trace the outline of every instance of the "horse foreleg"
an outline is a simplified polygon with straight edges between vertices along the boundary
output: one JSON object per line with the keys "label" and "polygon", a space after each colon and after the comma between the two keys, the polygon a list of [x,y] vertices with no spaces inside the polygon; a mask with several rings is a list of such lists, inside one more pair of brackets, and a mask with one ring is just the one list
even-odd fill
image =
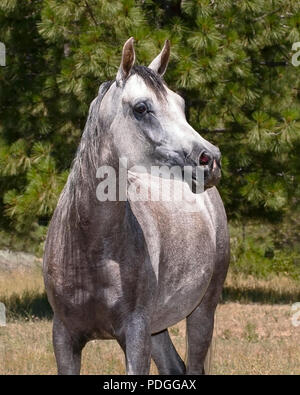
{"label": "horse foreleg", "polygon": [[116,339],[124,351],[126,362],[126,374],[131,375],[147,375],[149,374],[151,358],[151,334],[147,319],[141,314],[137,314],[130,317],[128,317],[120,334],[116,334]]}
{"label": "horse foreleg", "polygon": [[226,241],[226,233],[218,239],[217,248],[219,251],[218,258],[215,264],[215,270],[207,290],[200,304],[186,319],[187,329],[186,333],[187,339],[187,363],[187,374],[205,374],[209,373],[206,368],[206,357],[211,358],[211,351],[210,347],[212,339],[214,326],[215,311],[220,299],[229,264],[229,246]]}
{"label": "horse foreleg", "polygon": [[187,327],[186,333],[187,339],[187,355],[186,359],[187,369],[187,374],[192,375],[206,374],[208,373],[205,369],[205,360],[211,343],[214,325],[214,315],[215,309],[208,308],[201,303],[186,319]]}
{"label": "horse foreleg", "polygon": [[207,374],[208,372],[205,365],[206,358],[211,351],[210,347],[212,339],[214,326],[215,311],[221,295],[222,289],[227,271],[228,263],[228,259],[224,260],[224,264],[218,264],[217,269],[200,304],[186,319],[187,329],[186,333],[187,339],[187,374]]}
{"label": "horse foreleg", "polygon": [[63,375],[71,375],[80,374],[81,360],[81,352],[84,345],[83,343],[71,336],[67,329],[59,318],[54,314],[53,325],[53,343],[57,366],[58,370],[58,374]]}
{"label": "horse foreleg", "polygon": [[171,375],[178,374],[180,375],[185,374],[185,365],[181,358],[177,352],[171,340],[167,329],[157,334],[151,336],[151,349],[152,357],[158,369],[160,375]]}

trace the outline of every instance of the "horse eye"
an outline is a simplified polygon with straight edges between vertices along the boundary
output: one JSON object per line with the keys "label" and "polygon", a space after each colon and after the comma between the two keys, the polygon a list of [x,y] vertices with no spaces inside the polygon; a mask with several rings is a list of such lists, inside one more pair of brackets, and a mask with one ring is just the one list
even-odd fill
{"label": "horse eye", "polygon": [[143,114],[147,112],[147,107],[145,103],[139,103],[134,107],[134,111],[138,113],[139,114]]}

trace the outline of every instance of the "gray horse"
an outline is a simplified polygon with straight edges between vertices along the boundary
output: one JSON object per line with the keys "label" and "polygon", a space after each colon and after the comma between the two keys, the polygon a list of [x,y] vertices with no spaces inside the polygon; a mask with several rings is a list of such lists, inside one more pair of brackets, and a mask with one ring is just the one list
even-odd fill
{"label": "gray horse", "polygon": [[[161,52],[148,67],[134,65],[135,55],[132,37],[124,44],[121,63],[115,80],[101,85],[97,97],[91,104],[84,132],[67,182],[63,190],[49,227],[44,256],[44,277],[48,298],[54,312],[53,327],[53,343],[59,374],[80,374],[81,352],[85,344],[91,339],[116,339],[125,354],[127,374],[148,374],[152,357],[160,374],[205,374],[204,364],[212,338],[215,310],[219,301],[229,262],[229,240],[226,216],[222,201],[215,186],[220,177],[220,150],[204,139],[187,123],[184,112],[184,100],[168,88],[162,78],[167,68],[171,46],[167,40]],[[203,167],[205,192],[199,193],[190,192],[196,199],[197,211],[182,210],[186,202],[140,201],[129,194],[127,200],[101,201],[95,196],[99,180],[96,176],[98,168],[105,165],[115,169],[118,181],[119,158],[127,158],[129,168],[140,163],[167,166]],[[180,358],[169,337],[168,328],[186,318],[186,335],[187,339],[186,364]],[[142,175],[132,173],[129,182],[136,182],[145,187]]]}

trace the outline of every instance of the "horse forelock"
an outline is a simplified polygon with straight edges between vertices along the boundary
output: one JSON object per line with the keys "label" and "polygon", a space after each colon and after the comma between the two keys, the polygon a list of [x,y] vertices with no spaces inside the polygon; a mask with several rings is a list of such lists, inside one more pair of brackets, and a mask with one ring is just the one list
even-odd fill
{"label": "horse forelock", "polygon": [[145,82],[146,86],[154,92],[156,96],[159,100],[165,98],[167,94],[167,91],[165,87],[165,83],[161,77],[151,69],[147,67],[138,65],[136,65],[132,67],[132,68],[130,76],[134,75],[138,75]]}

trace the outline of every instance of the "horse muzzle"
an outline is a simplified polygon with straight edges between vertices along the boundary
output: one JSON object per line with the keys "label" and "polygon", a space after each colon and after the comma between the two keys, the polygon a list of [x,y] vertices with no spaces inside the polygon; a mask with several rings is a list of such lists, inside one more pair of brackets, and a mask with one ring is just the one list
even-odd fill
{"label": "horse muzzle", "polygon": [[[160,146],[156,148],[156,153],[162,161],[161,163],[169,167],[176,166],[181,166],[184,176],[184,178],[190,180],[190,176],[192,179],[192,191],[195,193],[199,193],[218,184],[221,177],[221,154],[218,148],[213,146],[212,150],[205,149],[199,150],[195,149],[188,153],[187,150],[179,151],[174,151],[165,146]],[[202,177],[199,177],[200,173]]]}
{"label": "horse muzzle", "polygon": [[221,176],[221,153],[217,147],[213,152],[209,152],[204,150],[200,153],[198,161],[198,165],[204,172],[204,188],[205,190],[212,187],[217,185],[219,183]]}

